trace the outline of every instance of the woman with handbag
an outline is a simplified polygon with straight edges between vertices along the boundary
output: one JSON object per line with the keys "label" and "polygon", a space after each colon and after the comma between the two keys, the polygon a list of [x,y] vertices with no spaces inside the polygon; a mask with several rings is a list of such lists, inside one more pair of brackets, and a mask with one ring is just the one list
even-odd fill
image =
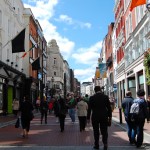
{"label": "woman with handbag", "polygon": [[29,98],[27,95],[25,98],[24,96],[24,101],[22,103],[20,108],[21,116],[21,121],[23,132],[23,133],[22,137],[25,138],[25,137],[28,138],[28,133],[30,129],[30,121],[32,120],[31,115],[31,114],[33,110],[33,106],[31,102],[30,103]]}

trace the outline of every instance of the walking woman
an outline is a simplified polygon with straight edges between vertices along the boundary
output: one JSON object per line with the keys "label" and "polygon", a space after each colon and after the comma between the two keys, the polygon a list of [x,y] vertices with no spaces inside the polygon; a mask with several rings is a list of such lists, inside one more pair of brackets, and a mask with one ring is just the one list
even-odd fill
{"label": "walking woman", "polygon": [[60,97],[58,101],[59,109],[59,114],[58,114],[60,126],[61,132],[63,132],[64,131],[65,121],[66,116],[67,112],[67,107],[64,99]]}
{"label": "walking woman", "polygon": [[27,95],[25,98],[24,96],[24,101],[22,103],[20,108],[21,116],[21,122],[23,130],[23,134],[22,137],[25,138],[25,137],[28,138],[28,135],[30,128],[31,115],[33,110],[33,106],[31,102],[30,103],[29,98]]}
{"label": "walking woman", "polygon": [[80,100],[77,104],[77,113],[79,121],[80,131],[81,132],[85,130],[86,122],[87,114],[88,106],[87,102],[85,102],[83,97],[82,96]]}

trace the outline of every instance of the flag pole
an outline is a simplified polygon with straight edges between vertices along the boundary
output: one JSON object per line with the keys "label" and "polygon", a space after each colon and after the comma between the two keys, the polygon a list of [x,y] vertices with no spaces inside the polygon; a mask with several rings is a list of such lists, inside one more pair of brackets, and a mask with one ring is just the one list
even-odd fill
{"label": "flag pole", "polygon": [[40,92],[41,90],[40,95],[41,102],[43,102],[43,39],[42,41],[42,62],[41,69],[42,77],[41,75],[42,80],[40,82],[41,86],[40,84]]}

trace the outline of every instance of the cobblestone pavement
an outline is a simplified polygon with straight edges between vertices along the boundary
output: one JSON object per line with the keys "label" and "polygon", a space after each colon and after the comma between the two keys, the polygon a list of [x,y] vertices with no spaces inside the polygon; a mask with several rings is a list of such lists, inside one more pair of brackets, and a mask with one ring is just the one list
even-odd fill
{"label": "cobblestone pavement", "polygon": [[[77,118],[75,124],[72,124],[70,119],[68,115],[66,119],[65,130],[62,134],[59,128],[59,123],[56,122],[56,118],[52,115],[48,115],[48,122],[49,123],[40,125],[40,116],[37,114],[34,119],[31,123],[31,128],[28,139],[22,139],[21,136],[22,129],[21,128],[17,129],[14,127],[14,122],[15,122],[14,118],[7,121],[7,126],[5,126],[6,123],[1,126],[0,131],[0,150],[4,150],[8,149],[15,150],[21,149],[23,150],[30,149],[37,150],[41,149],[46,150],[91,150],[93,145],[94,140],[93,139],[93,133],[91,125],[87,126],[85,131],[80,133],[79,128],[78,122]],[[127,134],[125,128],[126,128],[124,120],[123,119],[123,124],[119,124],[118,121],[119,121],[117,111],[116,109],[113,113],[113,122],[111,127],[109,127],[109,136],[108,140],[109,146],[108,150],[121,150],[119,149],[126,150],[133,150],[137,149],[133,144],[133,146],[129,144]],[[145,140],[143,149],[148,149],[150,150],[150,138],[148,133],[146,133],[148,137]],[[103,149],[102,143],[100,137],[100,149]]]}

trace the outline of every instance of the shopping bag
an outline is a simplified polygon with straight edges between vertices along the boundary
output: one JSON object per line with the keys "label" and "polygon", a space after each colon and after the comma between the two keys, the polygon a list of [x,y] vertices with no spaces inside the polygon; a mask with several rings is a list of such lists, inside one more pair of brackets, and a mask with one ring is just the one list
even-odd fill
{"label": "shopping bag", "polygon": [[19,128],[20,126],[20,118],[18,117],[15,124],[15,128]]}
{"label": "shopping bag", "polygon": [[30,115],[30,120],[31,122],[34,118],[34,115],[32,111]]}
{"label": "shopping bag", "polygon": [[108,119],[107,123],[107,127],[108,125],[110,128],[111,124],[111,119]]}

